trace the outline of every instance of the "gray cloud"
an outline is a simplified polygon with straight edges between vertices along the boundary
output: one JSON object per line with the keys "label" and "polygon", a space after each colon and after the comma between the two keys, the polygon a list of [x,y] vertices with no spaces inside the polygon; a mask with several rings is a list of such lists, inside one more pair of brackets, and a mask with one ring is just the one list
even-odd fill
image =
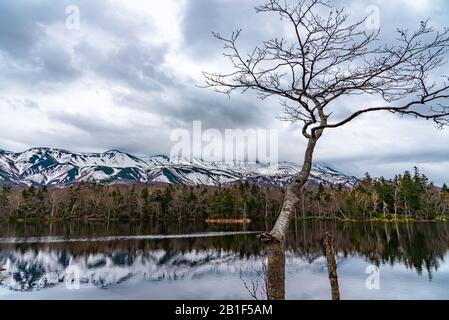
{"label": "gray cloud", "polygon": [[[74,1],[65,0],[56,2],[48,1],[39,2],[17,1],[1,1],[0,6],[0,69],[2,73],[0,81],[13,79],[17,84],[21,83],[25,86],[36,86],[49,83],[61,83],[76,80],[91,67],[98,76],[130,82],[144,91],[155,86],[157,82],[164,80],[165,74],[156,72],[156,67],[163,59],[163,48],[147,48],[135,37],[135,33],[139,31],[152,32],[152,25],[149,19],[137,19],[130,13],[126,14],[124,8],[110,7],[108,1],[101,0],[93,1],[82,0]],[[68,31],[63,35],[88,34],[92,31],[100,31],[116,40],[120,47],[117,51],[103,56],[97,47],[92,47],[84,36],[80,43],[75,42],[64,46],[50,31],[57,28],[64,28],[67,16],[66,9],[68,5],[77,5],[80,11],[81,23],[81,30]]]}
{"label": "gray cloud", "polygon": [[191,125],[192,121],[201,120],[204,128],[215,128],[221,130],[228,128],[240,128],[255,127],[266,124],[267,114],[263,109],[264,105],[255,99],[246,99],[237,96],[230,99],[219,96],[210,96],[204,92],[194,91],[188,95],[182,104],[177,105],[166,108],[166,112],[164,116],[167,123],[174,123],[178,127],[183,127],[186,125]]}
{"label": "gray cloud", "polygon": [[182,28],[184,39],[184,44],[192,59],[201,59],[219,55],[222,50],[222,43],[212,38],[212,32],[216,32],[224,36],[228,36],[235,30],[242,29],[242,40],[240,43],[241,49],[249,49],[276,34],[276,31],[281,31],[281,26],[278,22],[278,17],[267,15],[256,15],[254,7],[259,3],[257,1],[247,0],[237,2],[226,0],[196,0],[194,1],[188,1],[183,15],[182,24]]}
{"label": "gray cloud", "polygon": [[[35,146],[57,147],[79,151],[102,151],[115,148],[134,153],[145,154],[168,153],[170,148],[169,135],[172,128],[188,128],[193,120],[201,120],[204,128],[249,128],[277,126],[280,130],[280,154],[282,160],[300,162],[304,144],[296,124],[285,128],[272,117],[281,109],[276,99],[259,100],[250,94],[243,95],[235,94],[229,99],[210,90],[197,88],[198,74],[186,74],[185,70],[201,71],[197,65],[208,65],[220,71],[222,44],[211,37],[211,30],[226,35],[239,28],[243,29],[240,45],[246,50],[286,30],[276,16],[255,14],[254,7],[259,1],[205,0],[186,1],[179,14],[171,20],[179,25],[163,25],[162,31],[168,28],[179,31],[179,36],[167,40],[160,35],[158,41],[143,41],[142,35],[150,36],[160,31],[157,21],[139,10],[133,11],[117,1],[99,0],[24,1],[0,0],[0,113],[0,148],[16,149]],[[449,162],[448,133],[436,131],[432,126],[423,126],[414,120],[397,121],[386,117],[358,120],[346,128],[326,132],[317,152],[317,161],[331,162],[346,172],[359,175],[366,171],[388,175],[419,165],[436,181],[449,180],[446,168]],[[383,39],[393,40],[395,26],[413,28],[429,15],[436,27],[444,27],[449,16],[449,7],[441,0],[409,2],[404,0],[390,1],[373,0],[371,4],[379,6]],[[70,3],[79,6],[81,14],[81,31],[64,30],[65,9]],[[339,101],[333,110],[335,118],[341,118],[360,103],[371,103],[370,99],[355,97]],[[366,15],[366,4],[353,0],[339,0],[334,3],[345,5],[349,14],[359,17]],[[157,2],[139,4],[150,5],[163,16],[176,13],[159,10]],[[102,92],[102,100],[90,100],[92,92]],[[35,117],[33,122],[25,117]]]}
{"label": "gray cloud", "polygon": [[27,98],[5,98],[0,96],[0,100],[5,102],[10,106],[15,109],[18,108],[25,108],[34,109],[39,108],[39,104],[35,101]]}
{"label": "gray cloud", "polygon": [[165,52],[164,48],[158,47],[148,48],[133,41],[124,43],[120,48],[109,54],[100,54],[97,49],[87,42],[83,42],[75,47],[75,54],[84,61],[86,61],[85,70],[89,70],[94,71],[95,75],[112,81],[120,82],[139,91],[144,91],[161,90],[163,85],[168,85],[175,81],[170,75],[158,70],[158,66],[163,62]]}
{"label": "gray cloud", "polygon": [[79,73],[71,64],[70,54],[63,48],[55,46],[49,34],[47,27],[55,23],[63,23],[65,18],[65,7],[61,1],[57,3],[20,1],[1,1],[0,6],[0,80],[8,81],[12,79],[16,82],[22,82],[27,86],[40,83],[65,81],[77,77]]}
{"label": "gray cloud", "polygon": [[[65,133],[71,132],[73,141],[71,148],[77,151],[96,151],[100,152],[105,150],[116,149],[135,154],[141,154],[152,155],[153,153],[160,154],[167,154],[169,151],[169,145],[160,144],[161,140],[166,139],[164,129],[160,127],[155,127],[150,124],[143,124],[132,120],[128,123],[118,124],[109,122],[102,118],[81,114],[72,114],[62,111],[48,115],[53,120],[58,121],[76,129],[75,131],[68,129],[64,129]],[[52,135],[47,133],[44,138],[52,140],[52,147],[58,147],[63,148],[67,143],[67,138],[63,135],[58,138],[50,137]]]}
{"label": "gray cloud", "polygon": [[2,51],[7,53],[18,60],[20,58],[25,59],[29,58],[30,52],[38,39],[45,37],[46,33],[45,29],[42,25],[54,22],[56,18],[59,5],[43,5],[27,1],[22,1],[2,1],[0,4],[0,47]]}

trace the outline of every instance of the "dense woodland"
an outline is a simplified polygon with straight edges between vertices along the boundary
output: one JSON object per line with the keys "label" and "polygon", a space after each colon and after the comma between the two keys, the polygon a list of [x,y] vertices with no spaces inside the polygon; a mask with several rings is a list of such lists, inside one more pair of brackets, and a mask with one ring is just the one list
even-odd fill
{"label": "dense woodland", "polygon": [[[80,219],[105,221],[124,220],[177,221],[202,221],[206,219],[235,218],[248,218],[254,220],[274,220],[278,214],[282,203],[283,191],[275,188],[260,188],[244,181],[230,186],[218,187],[171,185],[150,186],[144,185],[118,185],[112,186],[90,183],[83,183],[62,189],[33,188],[15,189],[3,187],[0,193],[0,218],[4,220],[37,219]],[[311,186],[302,191],[301,200],[297,207],[296,218],[334,218],[352,220],[364,220],[377,219],[400,220],[411,219],[428,220],[449,218],[449,188],[445,185],[441,188],[436,187],[416,168],[413,173],[407,172],[392,179],[379,178],[373,179],[367,173],[365,178],[360,180],[355,188]]]}

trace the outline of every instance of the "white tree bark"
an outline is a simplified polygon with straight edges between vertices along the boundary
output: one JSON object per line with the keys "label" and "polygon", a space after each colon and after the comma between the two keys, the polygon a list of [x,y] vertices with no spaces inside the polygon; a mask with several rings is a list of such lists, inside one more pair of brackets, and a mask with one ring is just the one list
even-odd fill
{"label": "white tree bark", "polygon": [[292,216],[294,216],[295,208],[300,200],[300,191],[304,186],[309,178],[312,167],[313,153],[317,142],[322,134],[322,129],[309,138],[305,154],[303,165],[301,170],[292,182],[286,187],[282,209],[272,230],[268,233],[262,233],[261,238],[265,241],[276,240],[281,242],[285,242],[285,239]]}

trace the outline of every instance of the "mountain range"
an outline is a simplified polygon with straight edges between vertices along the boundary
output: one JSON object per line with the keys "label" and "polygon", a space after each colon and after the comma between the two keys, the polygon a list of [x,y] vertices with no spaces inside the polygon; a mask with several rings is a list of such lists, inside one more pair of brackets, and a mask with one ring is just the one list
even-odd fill
{"label": "mountain range", "polygon": [[[298,164],[286,162],[281,162],[277,164],[264,164],[256,162],[234,162],[230,163],[220,162],[208,162],[197,159],[190,160],[182,159],[171,159],[165,156],[138,157],[116,150],[112,150],[102,153],[80,153],[50,148],[33,148],[23,152],[15,152],[0,150],[0,185],[48,187],[65,187],[80,182],[96,182],[104,184],[123,184],[138,183],[153,184],[164,183],[194,185],[206,185],[213,186],[230,184],[240,181],[246,181],[262,186],[275,186],[281,188],[288,184],[296,173],[302,168]],[[343,174],[324,164],[314,164],[308,183],[317,184],[351,187],[357,182],[357,178]]]}

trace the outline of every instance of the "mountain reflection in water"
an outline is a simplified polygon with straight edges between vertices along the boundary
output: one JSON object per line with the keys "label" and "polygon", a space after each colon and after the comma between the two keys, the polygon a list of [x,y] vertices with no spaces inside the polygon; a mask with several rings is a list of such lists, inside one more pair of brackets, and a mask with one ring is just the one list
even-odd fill
{"label": "mountain reflection in water", "polygon": [[[217,298],[217,293],[209,295],[204,292],[223,290],[221,298],[266,298],[266,293],[270,292],[279,298],[330,298],[330,286],[327,277],[327,261],[323,254],[322,240],[327,231],[333,235],[341,294],[342,298],[400,298],[407,294],[411,286],[424,287],[423,296],[413,296],[417,298],[449,298],[449,283],[433,277],[442,269],[442,280],[447,278],[445,259],[449,246],[449,223],[377,224],[373,223],[293,222],[285,248],[273,252],[252,233],[240,226],[211,226],[188,224],[167,227],[162,225],[154,226],[135,224],[88,225],[72,224],[20,224],[0,226],[0,299],[11,297],[17,298],[26,297],[36,298],[45,293],[45,297],[60,298],[51,294],[52,290],[63,291],[67,268],[75,266],[79,271],[81,288],[98,288],[112,290],[117,298],[128,298],[131,290],[136,287],[135,295],[151,291],[150,295],[136,296],[143,298]],[[384,289],[395,288],[396,292],[372,292],[364,287],[365,269],[370,263],[381,267],[381,285]],[[60,241],[43,243],[38,241],[40,236]],[[90,298],[97,298],[106,292],[90,291]],[[264,230],[265,226],[253,225],[250,230]],[[250,292],[256,282],[259,288],[257,293]],[[60,297],[73,298],[69,291]],[[164,291],[165,285],[176,289]],[[191,295],[197,285],[196,297]],[[153,235],[165,235],[158,238]],[[222,288],[216,288],[217,282]]]}

